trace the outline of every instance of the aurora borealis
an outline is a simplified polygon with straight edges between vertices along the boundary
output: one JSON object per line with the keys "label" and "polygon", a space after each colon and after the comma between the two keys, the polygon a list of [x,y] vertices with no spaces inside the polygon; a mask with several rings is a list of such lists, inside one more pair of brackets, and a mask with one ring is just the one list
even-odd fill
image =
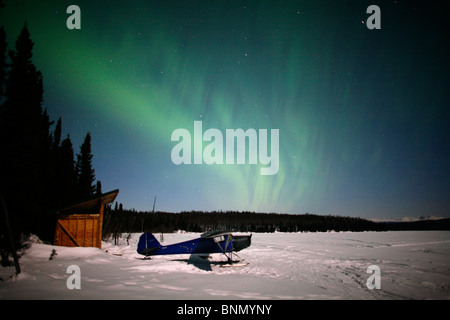
{"label": "aurora borealis", "polygon": [[[93,164],[104,191],[120,188],[117,200],[129,208],[150,210],[157,195],[156,210],[176,212],[187,210],[246,210],[263,212],[331,214],[383,219],[391,218],[429,216],[450,217],[449,87],[448,32],[443,1],[184,1],[26,1],[6,1],[0,15],[11,48],[25,21],[35,43],[33,61],[44,77],[44,105],[53,120],[62,117],[63,135],[70,134],[76,153],[86,132],[92,132]],[[202,165],[175,165],[171,160],[171,152],[176,143],[170,140],[172,132],[180,127],[194,131],[194,121],[202,121],[204,129],[279,129],[279,169],[276,175],[260,175],[260,165],[244,164]],[[366,7],[375,3],[381,8],[381,30],[368,30]],[[74,3],[81,8],[81,30],[68,30],[66,8]]]}

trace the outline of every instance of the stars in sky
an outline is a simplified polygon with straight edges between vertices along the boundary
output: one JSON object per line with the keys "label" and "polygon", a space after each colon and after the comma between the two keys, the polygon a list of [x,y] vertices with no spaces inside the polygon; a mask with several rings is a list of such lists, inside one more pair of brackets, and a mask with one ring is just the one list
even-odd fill
{"label": "stars in sky", "polygon": [[[344,6],[334,1],[272,1],[242,2],[136,1],[115,3],[80,1],[76,4],[81,8],[83,25],[80,31],[69,31],[65,26],[65,6],[58,4],[29,2],[25,7],[18,1],[7,1],[0,14],[11,44],[26,19],[35,42],[34,61],[44,76],[45,104],[54,119],[62,115],[63,125],[72,138],[74,145],[79,145],[86,131],[92,131],[94,166],[104,189],[121,189],[118,200],[126,206],[144,210],[151,208],[154,195],[158,196],[159,209],[168,211],[197,210],[252,210],[270,212],[337,214],[366,217],[419,216],[426,211],[443,216],[449,213],[448,130],[448,88],[445,80],[449,53],[445,46],[443,10],[420,3],[411,7],[406,3],[381,1],[382,30],[368,30],[366,25],[368,1]],[[280,169],[276,176],[262,178],[252,166],[174,166],[170,160],[171,143],[170,136],[173,129],[189,127],[197,119],[209,128],[280,129]]]}

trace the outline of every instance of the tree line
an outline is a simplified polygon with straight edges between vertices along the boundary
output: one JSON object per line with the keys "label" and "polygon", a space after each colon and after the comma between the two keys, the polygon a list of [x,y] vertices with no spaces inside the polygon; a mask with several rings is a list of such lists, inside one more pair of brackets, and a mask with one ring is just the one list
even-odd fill
{"label": "tree line", "polygon": [[383,226],[377,223],[362,218],[327,215],[327,216],[311,214],[288,214],[227,211],[215,211],[209,212],[195,211],[175,213],[159,212],[148,212],[125,209],[116,202],[115,206],[106,206],[103,223],[103,234],[105,238],[123,233],[156,232],[170,233],[179,230],[184,230],[190,232],[204,232],[210,230],[230,230],[246,232],[320,232],[333,230],[338,231],[383,231]]}
{"label": "tree line", "polygon": [[411,222],[376,222],[358,217],[351,217],[331,215],[301,214],[260,213],[244,211],[214,211],[210,212],[194,211],[175,213],[161,212],[139,211],[132,209],[124,209],[122,204],[116,202],[114,206],[107,205],[104,212],[103,229],[103,236],[105,240],[112,237],[117,239],[120,235],[145,232],[162,233],[169,233],[181,230],[189,232],[203,232],[211,230],[229,230],[245,232],[321,232],[334,231],[338,232],[345,231],[359,232],[366,231],[395,231],[418,230],[450,230],[450,219],[430,220]]}
{"label": "tree line", "polygon": [[74,148],[69,134],[62,138],[62,119],[52,121],[43,105],[44,84],[42,74],[33,63],[33,42],[25,22],[15,44],[15,49],[8,50],[5,31],[2,26],[0,30],[0,195],[5,205],[0,207],[0,251],[4,252],[8,248],[5,218],[7,213],[14,240],[18,245],[21,234],[35,233],[43,240],[51,241],[54,233],[55,214],[57,210],[102,191],[99,181],[95,186],[95,171],[92,167],[91,134],[87,133],[78,153],[74,155]]}

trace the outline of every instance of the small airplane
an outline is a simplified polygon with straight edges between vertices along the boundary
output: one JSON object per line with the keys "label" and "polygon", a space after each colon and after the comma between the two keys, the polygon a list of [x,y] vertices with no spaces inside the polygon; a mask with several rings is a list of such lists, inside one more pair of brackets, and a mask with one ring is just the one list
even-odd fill
{"label": "small airplane", "polygon": [[190,240],[179,243],[163,246],[158,242],[152,233],[143,233],[140,237],[137,248],[138,253],[146,256],[184,254],[204,254],[223,253],[227,258],[229,263],[233,264],[232,256],[233,252],[237,252],[243,250],[251,245],[251,235],[233,236],[230,231],[210,231],[205,233],[201,234],[200,238]]}

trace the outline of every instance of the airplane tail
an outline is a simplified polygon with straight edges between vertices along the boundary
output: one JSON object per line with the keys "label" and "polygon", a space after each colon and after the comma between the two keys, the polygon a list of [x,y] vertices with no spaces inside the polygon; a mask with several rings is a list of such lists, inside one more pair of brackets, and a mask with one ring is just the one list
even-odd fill
{"label": "airplane tail", "polygon": [[143,255],[148,256],[152,255],[161,248],[161,245],[157,240],[152,233],[143,233],[140,237],[138,244],[137,251],[138,253]]}

